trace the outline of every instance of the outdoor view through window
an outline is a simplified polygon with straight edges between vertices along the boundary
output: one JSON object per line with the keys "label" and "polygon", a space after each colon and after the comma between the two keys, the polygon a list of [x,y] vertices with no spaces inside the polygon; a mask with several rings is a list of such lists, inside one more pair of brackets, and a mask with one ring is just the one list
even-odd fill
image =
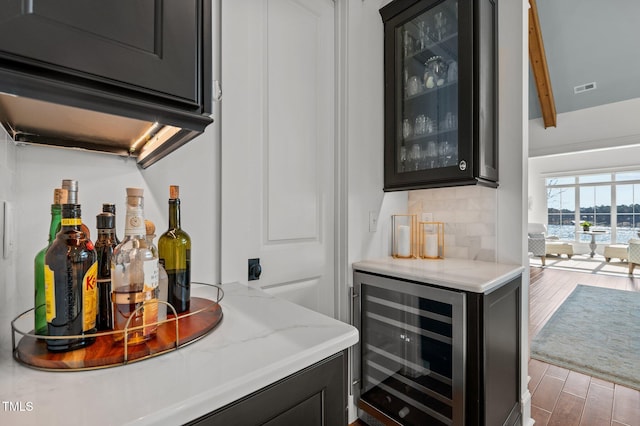
{"label": "outdoor view through window", "polygon": [[[581,241],[582,223],[589,222],[593,229],[608,231],[602,235],[596,236],[596,243],[626,243],[630,238],[639,238],[640,226],[640,171],[625,171],[587,175],[551,177],[546,179],[548,219],[548,235],[555,235],[564,240]],[[584,235],[583,239],[590,237]]]}

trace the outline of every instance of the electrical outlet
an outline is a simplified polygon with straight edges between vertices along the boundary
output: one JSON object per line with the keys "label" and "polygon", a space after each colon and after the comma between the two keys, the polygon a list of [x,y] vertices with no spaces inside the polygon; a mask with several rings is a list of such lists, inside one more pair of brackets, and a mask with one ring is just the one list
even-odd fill
{"label": "electrical outlet", "polygon": [[373,211],[369,211],[369,232],[376,232],[377,230],[378,217],[377,212]]}

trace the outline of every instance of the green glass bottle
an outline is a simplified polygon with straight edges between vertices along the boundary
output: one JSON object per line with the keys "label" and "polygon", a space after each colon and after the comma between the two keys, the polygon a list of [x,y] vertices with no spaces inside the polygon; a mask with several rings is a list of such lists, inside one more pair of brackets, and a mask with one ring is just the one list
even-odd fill
{"label": "green glass bottle", "polygon": [[163,266],[168,276],[168,297],[167,302],[171,304],[178,313],[189,311],[190,303],[191,241],[189,236],[185,231],[181,229],[180,216],[179,186],[170,186],[169,213],[169,228],[166,232],[162,234],[158,241],[158,246],[160,262]]}
{"label": "green glass bottle", "polygon": [[53,204],[51,204],[51,219],[47,246],[37,253],[34,260],[34,280],[35,284],[34,313],[34,330],[35,334],[43,335],[47,334],[44,275],[45,256],[48,249],[56,237],[57,231],[59,230],[61,222],[61,204],[66,203],[67,193],[66,189],[56,188],[54,191]]}

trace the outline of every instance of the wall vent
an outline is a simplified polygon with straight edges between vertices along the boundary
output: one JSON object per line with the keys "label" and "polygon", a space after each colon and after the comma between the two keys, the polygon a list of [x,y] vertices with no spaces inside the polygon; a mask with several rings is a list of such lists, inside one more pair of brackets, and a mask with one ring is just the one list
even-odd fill
{"label": "wall vent", "polygon": [[590,83],[589,83],[574,87],[574,94],[582,93],[588,91],[597,89],[596,82],[592,82]]}

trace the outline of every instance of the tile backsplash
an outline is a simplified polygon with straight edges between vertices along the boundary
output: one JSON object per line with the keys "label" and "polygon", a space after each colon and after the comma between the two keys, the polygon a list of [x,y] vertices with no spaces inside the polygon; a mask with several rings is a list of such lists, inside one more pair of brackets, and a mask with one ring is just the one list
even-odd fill
{"label": "tile backsplash", "polygon": [[497,203],[498,190],[480,186],[466,186],[464,187],[442,188],[410,191],[408,198],[408,213],[417,214],[420,221],[422,213],[432,213],[434,221],[445,223],[444,231],[445,257],[490,261],[496,261]]}

